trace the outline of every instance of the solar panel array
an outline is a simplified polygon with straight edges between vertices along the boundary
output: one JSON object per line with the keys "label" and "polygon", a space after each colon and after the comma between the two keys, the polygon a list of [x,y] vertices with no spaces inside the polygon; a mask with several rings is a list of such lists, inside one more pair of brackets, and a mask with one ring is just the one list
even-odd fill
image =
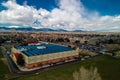
{"label": "solar panel array", "polygon": [[[73,50],[71,47],[69,47],[61,45],[49,43],[50,44],[43,43],[42,44],[36,45],[22,46],[17,46],[16,48],[19,50],[23,49],[23,51],[22,52],[28,56],[34,56],[39,55],[52,53],[61,52]],[[44,46],[46,48],[40,49],[36,48],[41,46]]]}

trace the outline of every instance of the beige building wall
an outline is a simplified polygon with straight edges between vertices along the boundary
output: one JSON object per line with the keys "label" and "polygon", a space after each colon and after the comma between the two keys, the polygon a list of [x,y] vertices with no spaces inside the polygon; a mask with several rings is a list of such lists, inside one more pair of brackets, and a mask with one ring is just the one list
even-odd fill
{"label": "beige building wall", "polygon": [[[23,55],[24,59],[26,64],[29,64],[41,62],[51,60],[59,58],[69,57],[70,56],[74,56],[79,54],[79,49],[69,51],[61,52],[54,53],[44,54],[39,55],[35,56],[28,56],[23,53],[19,51],[15,48],[13,47],[11,50],[11,55],[14,53],[19,53]],[[16,62],[15,58],[13,56],[14,61]]]}
{"label": "beige building wall", "polygon": [[36,63],[39,62],[46,61],[54,59],[66,57],[78,55],[79,51],[78,53],[78,50],[71,50],[73,51],[68,51],[55,53],[46,54],[35,56],[31,56],[26,59],[29,59],[25,62],[28,64]]}
{"label": "beige building wall", "polygon": [[11,54],[16,53],[20,53],[20,51],[19,51],[14,47],[12,47],[11,50]]}

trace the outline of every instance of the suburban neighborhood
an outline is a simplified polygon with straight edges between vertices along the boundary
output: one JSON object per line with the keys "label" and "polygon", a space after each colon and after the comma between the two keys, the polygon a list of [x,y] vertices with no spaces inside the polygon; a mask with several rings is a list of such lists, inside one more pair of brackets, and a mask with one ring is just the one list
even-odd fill
{"label": "suburban neighborhood", "polygon": [[120,0],[0,0],[0,80],[120,80]]}

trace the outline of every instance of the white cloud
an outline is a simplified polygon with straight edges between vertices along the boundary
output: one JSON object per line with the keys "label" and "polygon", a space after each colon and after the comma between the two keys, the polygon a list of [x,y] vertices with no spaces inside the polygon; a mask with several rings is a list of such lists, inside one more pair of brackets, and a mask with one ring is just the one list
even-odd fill
{"label": "white cloud", "polygon": [[[62,29],[73,30],[77,29],[81,29],[91,31],[89,30],[95,31],[93,30],[104,31],[120,31],[120,15],[116,16],[100,16],[98,12],[94,12],[88,11],[80,1],[81,0],[59,0],[59,4],[58,2],[59,8],[55,8],[51,11],[48,11],[45,9],[40,8],[39,10],[35,9],[34,7],[30,6],[27,5],[27,2],[24,2],[24,5],[21,5],[17,4],[15,0],[10,0],[1,4],[9,9],[5,10],[4,10],[0,12],[0,23],[3,24],[7,23],[12,24],[20,24],[26,26],[33,26],[34,28],[45,27],[57,29],[61,28]],[[40,23],[41,24],[33,24],[37,19]]]}
{"label": "white cloud", "polygon": [[14,1],[8,1],[4,3],[1,4],[4,6],[8,8],[8,10],[4,10],[0,12],[0,23],[4,23],[19,24],[28,25],[32,24],[35,18],[34,19],[33,12],[37,10],[30,6],[23,6],[19,5]]}
{"label": "white cloud", "polygon": [[7,26],[10,28],[19,28],[19,26]]}

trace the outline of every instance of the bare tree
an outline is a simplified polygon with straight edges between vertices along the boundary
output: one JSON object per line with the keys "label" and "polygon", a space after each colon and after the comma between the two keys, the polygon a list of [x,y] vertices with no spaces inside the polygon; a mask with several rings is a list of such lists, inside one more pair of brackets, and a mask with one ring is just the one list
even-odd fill
{"label": "bare tree", "polygon": [[100,76],[96,67],[95,68],[91,67],[90,70],[86,69],[83,67],[82,67],[78,70],[80,71],[77,71],[73,72],[73,76],[74,80],[102,80]]}

